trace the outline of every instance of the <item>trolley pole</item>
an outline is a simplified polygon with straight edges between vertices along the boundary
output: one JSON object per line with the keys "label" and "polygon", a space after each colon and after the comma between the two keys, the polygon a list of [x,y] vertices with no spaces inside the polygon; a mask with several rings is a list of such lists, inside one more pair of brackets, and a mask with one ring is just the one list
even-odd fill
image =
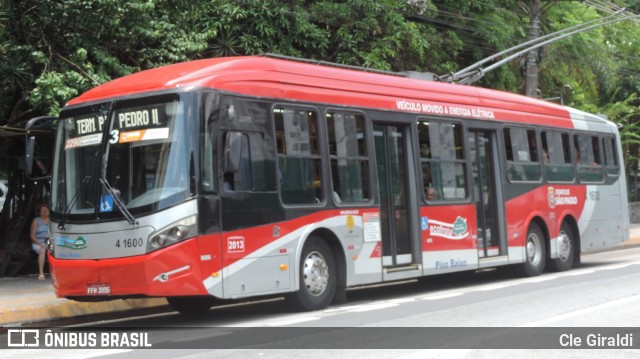
{"label": "trolley pole", "polygon": [[[538,78],[539,70],[538,61],[540,48],[535,48],[528,52],[525,65],[526,67],[525,96],[538,97]],[[540,17],[541,13],[540,6],[540,0],[531,0],[531,17],[528,40],[531,41],[540,37]]]}

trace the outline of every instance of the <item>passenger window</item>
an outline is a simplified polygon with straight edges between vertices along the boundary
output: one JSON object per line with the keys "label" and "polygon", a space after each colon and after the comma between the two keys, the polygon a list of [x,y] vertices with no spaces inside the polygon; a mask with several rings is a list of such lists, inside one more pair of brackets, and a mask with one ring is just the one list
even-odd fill
{"label": "passenger window", "polygon": [[366,142],[365,119],[362,115],[356,114],[336,112],[329,112],[326,117],[327,121],[329,148],[331,163],[331,171],[333,191],[332,198],[336,204],[360,203],[370,201],[369,165]]}
{"label": "passenger window", "polygon": [[605,136],[607,137],[603,137],[603,146],[604,158],[605,162],[604,164],[607,175],[614,176],[618,176],[620,171],[617,154],[616,148],[617,148],[615,140],[613,137]]}
{"label": "passenger window", "polygon": [[418,125],[419,148],[423,181],[424,199],[428,201],[448,201],[463,200],[467,198],[466,172],[466,163],[464,155],[462,132],[462,126],[457,123],[429,120],[419,120]]}
{"label": "passenger window", "polygon": [[318,145],[317,116],[316,112],[307,109],[276,107],[273,111],[276,132],[278,159],[278,176],[282,201],[286,204],[312,204],[322,202],[324,197],[322,190],[321,159]]}
{"label": "passenger window", "polygon": [[541,141],[543,152],[542,156],[544,173],[548,182],[574,182],[574,168],[572,164],[571,156],[569,135],[567,133],[552,131],[541,131]]}
{"label": "passenger window", "polygon": [[539,147],[536,134],[533,129],[517,128],[504,128],[505,151],[507,162],[507,176],[509,180],[513,182],[520,181],[539,181],[541,178],[541,170],[539,160]]}
{"label": "passenger window", "polygon": [[601,160],[598,136],[592,136],[580,134],[576,134],[574,137],[574,148],[575,162],[577,166],[578,180],[581,182],[602,182],[604,179],[604,173]]}

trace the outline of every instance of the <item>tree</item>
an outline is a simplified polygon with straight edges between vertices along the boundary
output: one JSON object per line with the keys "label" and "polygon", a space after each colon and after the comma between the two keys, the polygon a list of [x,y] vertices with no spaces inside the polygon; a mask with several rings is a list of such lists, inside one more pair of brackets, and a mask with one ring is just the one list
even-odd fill
{"label": "tree", "polygon": [[[455,54],[461,43],[455,34],[440,34],[432,27],[404,19],[406,14],[415,12],[416,7],[396,0],[291,1],[259,0],[196,2],[189,1],[67,0],[53,2],[0,0],[6,12],[0,37],[4,56],[10,56],[11,61],[3,61],[2,78],[8,81],[0,108],[0,123],[18,123],[38,114],[57,114],[65,102],[90,88],[107,81],[140,70],[191,59],[206,57],[253,54],[269,52],[394,71],[437,69],[445,70],[454,66],[453,58],[449,54]],[[11,27],[5,26],[11,18]]]}
{"label": "tree", "polygon": [[194,5],[187,1],[144,1],[106,0],[101,1],[67,0],[54,2],[1,0],[2,6],[11,22],[11,28],[4,23],[2,37],[6,54],[11,60],[1,69],[4,79],[11,79],[9,87],[3,87],[11,96],[2,97],[0,123],[16,123],[38,114],[57,114],[64,103],[84,91],[106,81],[143,69],[186,60],[206,49],[208,39],[216,33],[202,32],[192,24],[190,15],[200,13],[205,4],[198,2]]}
{"label": "tree", "polygon": [[606,107],[606,111],[612,120],[614,120],[620,129],[623,152],[625,160],[624,166],[628,175],[628,183],[629,199],[633,201],[640,200],[639,184],[637,176],[640,159],[640,96],[634,93],[623,101],[612,103]]}
{"label": "tree", "polygon": [[[429,71],[442,74],[458,70],[480,59],[526,40],[529,21],[529,0],[435,0],[431,1],[363,0],[219,0],[215,1],[161,0],[62,0],[54,2],[0,0],[0,124],[20,122],[39,114],[57,114],[65,102],[96,85],[132,72],[186,60],[209,57],[254,54],[268,52],[392,71]],[[608,103],[621,101],[639,89],[638,56],[640,36],[637,23],[623,23],[600,28],[547,46],[542,50],[539,88],[544,97],[557,97],[557,92],[567,84],[574,89],[570,101],[576,107],[593,112],[602,112]],[[604,15],[594,8],[580,2],[564,1],[543,1],[542,33],[548,33]],[[477,85],[514,92],[522,92],[524,81],[520,59],[487,74]]]}

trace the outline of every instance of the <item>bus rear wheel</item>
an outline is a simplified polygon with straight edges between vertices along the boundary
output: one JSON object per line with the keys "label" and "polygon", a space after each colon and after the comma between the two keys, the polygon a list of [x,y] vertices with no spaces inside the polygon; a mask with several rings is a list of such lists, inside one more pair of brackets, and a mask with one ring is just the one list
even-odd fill
{"label": "bus rear wheel", "polygon": [[558,257],[551,260],[550,264],[553,270],[560,272],[569,270],[573,266],[575,251],[575,246],[573,240],[572,231],[569,225],[565,222],[563,222],[557,239],[558,243]]}
{"label": "bus rear wheel", "polygon": [[327,307],[332,301],[336,291],[337,275],[334,255],[327,243],[319,237],[313,237],[308,240],[303,249],[299,267],[299,290],[287,296],[289,303],[297,309],[305,311],[319,310]]}
{"label": "bus rear wheel", "polygon": [[525,262],[515,267],[517,273],[522,276],[532,277],[541,274],[545,266],[546,254],[545,239],[543,233],[538,224],[532,222],[529,227],[527,234],[525,245]]}
{"label": "bus rear wheel", "polygon": [[210,309],[214,302],[214,298],[207,296],[179,296],[177,297],[167,297],[167,300],[171,308],[180,313],[184,315],[191,316],[197,315],[205,313]]}

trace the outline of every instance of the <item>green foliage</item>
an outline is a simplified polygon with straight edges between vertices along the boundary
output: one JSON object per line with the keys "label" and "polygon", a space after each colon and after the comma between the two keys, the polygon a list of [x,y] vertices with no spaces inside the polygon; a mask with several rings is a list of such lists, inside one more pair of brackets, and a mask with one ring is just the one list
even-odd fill
{"label": "green foliage", "polygon": [[[55,115],[67,101],[98,84],[141,70],[192,59],[253,54],[268,52],[392,71],[424,71],[445,74],[457,71],[495,53],[526,41],[530,19],[530,0],[406,0],[220,0],[65,0],[51,1],[29,0],[0,0],[0,125],[19,123],[37,115],[48,114]],[[593,113],[604,113],[621,125],[627,164],[640,159],[640,120],[638,95],[640,91],[640,27],[637,22],[625,21],[572,36],[544,47],[540,59],[539,88],[543,98],[562,98],[565,104]],[[541,1],[544,12],[541,17],[542,34],[549,33],[607,15],[586,2],[572,1]],[[474,85],[521,93],[524,86],[523,56],[485,75]],[[618,5],[640,13],[640,2],[616,0]]]}
{"label": "green foliage", "polygon": [[[636,173],[632,168],[640,162],[640,97],[637,93],[633,93],[623,101],[612,103],[606,106],[604,111],[610,119],[617,124],[620,129],[620,133],[625,161],[626,172],[629,174]],[[640,200],[639,193],[633,192],[634,200]]]}
{"label": "green foliage", "polygon": [[[106,81],[144,69],[187,60],[195,57],[207,48],[207,42],[215,33],[200,30],[197,25],[198,17],[191,15],[204,13],[206,3],[183,1],[67,0],[53,2],[0,0],[0,9],[4,10],[7,21],[0,13],[0,39],[2,59],[0,69],[3,88],[0,98],[0,123],[17,123],[37,114],[57,114],[63,104],[78,94]],[[5,26],[10,19],[12,26]]]}
{"label": "green foliage", "polygon": [[[540,87],[544,94],[550,97],[558,96],[564,85],[570,85],[573,89],[568,104],[586,110],[585,106],[596,103],[603,79],[610,75],[611,63],[607,60],[610,51],[605,44],[604,29],[600,27],[574,35],[552,44],[546,48],[545,57],[541,67]],[[551,8],[547,16],[548,31],[553,32],[601,17],[592,7],[578,6],[573,3],[559,3]]]}
{"label": "green foliage", "polygon": [[[56,114],[66,101],[96,85],[140,70],[198,58],[255,54],[268,52],[393,71],[429,71],[439,74],[454,72],[481,59],[526,40],[529,26],[529,0],[427,0],[408,1],[386,0],[221,0],[201,1],[179,0],[66,0],[52,1],[24,0],[20,1],[0,0],[0,124],[20,122],[39,114]],[[640,51],[640,28],[637,23],[629,21],[603,27],[545,46],[541,59],[539,87],[543,98],[556,97],[569,84],[574,91],[562,93],[565,103],[592,112],[605,112],[618,103],[624,104],[633,93],[640,93],[640,80],[637,55]],[[603,16],[597,9],[576,1],[543,1],[542,31],[548,33]],[[520,92],[524,84],[521,58],[486,74],[476,85],[515,92]],[[618,1],[619,5],[638,11],[638,2]]]}

